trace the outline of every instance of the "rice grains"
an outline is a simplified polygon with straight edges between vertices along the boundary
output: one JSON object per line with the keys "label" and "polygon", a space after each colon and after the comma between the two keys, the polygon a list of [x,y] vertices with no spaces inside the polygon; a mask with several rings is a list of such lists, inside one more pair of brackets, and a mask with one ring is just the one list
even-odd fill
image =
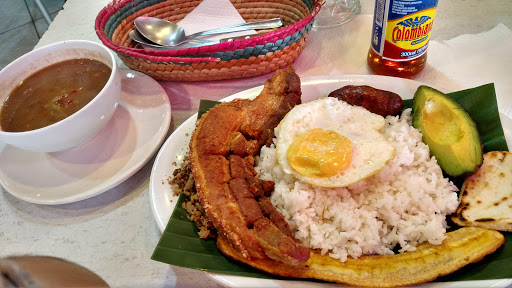
{"label": "rice grains", "polygon": [[434,157],[430,158],[428,146],[422,142],[422,134],[411,126],[411,109],[406,109],[401,116],[387,116],[383,133],[388,142],[392,143],[396,149],[396,156],[380,172],[358,183],[342,188],[332,188],[314,187],[285,174],[277,162],[275,146],[263,147],[257,161],[256,169],[259,173],[259,179],[275,181],[275,189],[271,198],[273,204],[284,216],[298,239],[306,246],[313,249],[318,249],[343,262],[349,257],[357,258],[365,254],[394,254],[394,251],[402,252],[415,250],[416,246],[427,241],[433,244],[439,244],[443,241],[447,226],[446,215],[454,212],[458,204],[457,187],[442,175],[442,171]]}

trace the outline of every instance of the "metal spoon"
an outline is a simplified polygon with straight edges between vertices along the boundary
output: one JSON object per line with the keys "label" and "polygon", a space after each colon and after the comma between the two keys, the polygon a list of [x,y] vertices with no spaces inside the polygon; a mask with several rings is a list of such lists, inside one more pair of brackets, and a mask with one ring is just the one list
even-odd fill
{"label": "metal spoon", "polygon": [[[155,49],[168,48],[165,46],[163,46],[152,42],[148,39],[147,39],[136,29],[133,30],[129,32],[129,37],[136,42],[140,44],[146,49]],[[220,41],[215,41],[203,39],[191,39],[192,45],[195,46],[209,45],[214,44],[216,44]],[[178,47],[181,48],[183,47]]]}
{"label": "metal spoon", "polygon": [[144,45],[157,48],[160,47],[164,47],[160,45],[153,43],[149,40],[144,37],[137,29],[135,29],[129,32],[129,37],[136,42]]}
{"label": "metal spoon", "polygon": [[280,18],[275,18],[267,20],[246,23],[234,25],[216,29],[203,31],[186,36],[183,28],[176,24],[162,19],[151,17],[142,17],[142,16],[135,19],[134,23],[138,31],[146,38],[155,43],[165,46],[175,46],[198,37],[210,35],[234,32],[253,29],[265,29],[276,28],[282,26],[282,22]]}

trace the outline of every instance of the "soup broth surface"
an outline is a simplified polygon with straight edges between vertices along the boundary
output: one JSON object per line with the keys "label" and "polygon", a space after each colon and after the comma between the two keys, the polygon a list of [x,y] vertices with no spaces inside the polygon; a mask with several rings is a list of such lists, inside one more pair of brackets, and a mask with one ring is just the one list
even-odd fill
{"label": "soup broth surface", "polygon": [[36,72],[24,80],[9,94],[0,111],[0,125],[3,131],[12,132],[20,132],[33,130],[51,125],[68,117],[86,105],[100,92],[107,82],[111,73],[111,68],[98,60],[80,58],[58,62]]}

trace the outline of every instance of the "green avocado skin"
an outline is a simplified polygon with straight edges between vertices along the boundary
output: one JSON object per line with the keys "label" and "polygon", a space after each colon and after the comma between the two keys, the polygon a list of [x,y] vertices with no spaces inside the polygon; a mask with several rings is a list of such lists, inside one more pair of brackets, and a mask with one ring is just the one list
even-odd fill
{"label": "green avocado skin", "polygon": [[445,173],[452,176],[463,176],[475,172],[482,163],[483,159],[482,152],[482,146],[476,125],[464,108],[449,96],[437,90],[427,86],[423,85],[417,89],[413,99],[413,126],[421,132],[423,136],[423,142],[429,146],[431,156],[435,156],[438,163]]}

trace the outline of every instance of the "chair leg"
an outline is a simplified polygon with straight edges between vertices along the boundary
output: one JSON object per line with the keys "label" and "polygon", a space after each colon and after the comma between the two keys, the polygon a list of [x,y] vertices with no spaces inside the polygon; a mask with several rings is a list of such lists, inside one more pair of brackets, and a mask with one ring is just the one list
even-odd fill
{"label": "chair leg", "polygon": [[52,20],[49,14],[46,9],[41,0],[35,0],[35,2],[39,8],[44,17],[46,21],[49,25],[51,24]]}

